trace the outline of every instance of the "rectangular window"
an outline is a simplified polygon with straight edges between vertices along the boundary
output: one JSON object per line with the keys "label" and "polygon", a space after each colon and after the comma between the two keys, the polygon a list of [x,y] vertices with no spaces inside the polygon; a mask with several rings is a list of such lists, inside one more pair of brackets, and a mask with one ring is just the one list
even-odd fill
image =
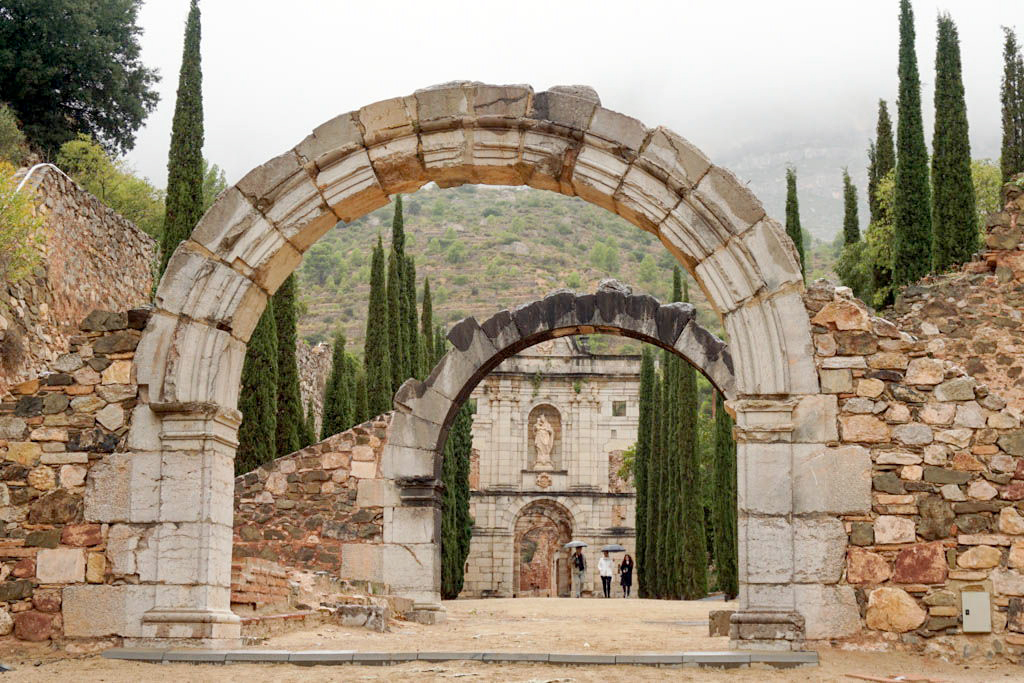
{"label": "rectangular window", "polygon": [[626,414],[626,401],[613,401],[612,406],[612,415],[616,417],[624,417]]}

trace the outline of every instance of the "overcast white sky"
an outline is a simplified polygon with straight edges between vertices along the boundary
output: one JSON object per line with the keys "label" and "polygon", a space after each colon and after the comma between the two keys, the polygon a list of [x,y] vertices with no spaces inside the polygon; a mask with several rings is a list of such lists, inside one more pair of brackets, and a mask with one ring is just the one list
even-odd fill
{"label": "overcast white sky", "polygon": [[[251,168],[297,143],[315,126],[337,114],[436,83],[460,79],[500,83],[529,83],[539,90],[558,84],[586,83],[596,88],[605,106],[637,117],[648,125],[665,125],[693,141],[714,159],[771,138],[862,131],[865,145],[873,132],[878,97],[889,99],[895,115],[898,0],[771,0],[579,1],[571,0],[330,2],[323,0],[201,0],[206,141],[205,156],[225,169],[232,184]],[[1002,26],[1022,16],[1013,0],[916,0],[917,45],[928,139],[931,135],[935,18],[939,11],[950,11],[959,27],[974,157],[998,156]],[[143,61],[161,72],[161,103],[140,132],[129,162],[156,184],[165,185],[167,153],[188,0],[148,0],[141,13]]]}

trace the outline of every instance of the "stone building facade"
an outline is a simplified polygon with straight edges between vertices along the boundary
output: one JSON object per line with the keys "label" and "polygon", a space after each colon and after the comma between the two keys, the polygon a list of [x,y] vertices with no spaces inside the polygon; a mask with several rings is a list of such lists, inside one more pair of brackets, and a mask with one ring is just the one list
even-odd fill
{"label": "stone building facade", "polygon": [[588,578],[583,590],[596,593],[601,588],[597,572],[598,547],[611,543],[621,543],[633,553],[635,534],[635,492],[619,475],[623,451],[636,442],[640,356],[602,356],[589,353],[578,337],[563,337],[538,344],[501,363],[473,392],[477,408],[473,425],[473,452],[471,466],[471,513],[475,521],[463,592],[464,597],[569,596],[571,588],[568,553],[562,546],[573,539],[588,543]]}

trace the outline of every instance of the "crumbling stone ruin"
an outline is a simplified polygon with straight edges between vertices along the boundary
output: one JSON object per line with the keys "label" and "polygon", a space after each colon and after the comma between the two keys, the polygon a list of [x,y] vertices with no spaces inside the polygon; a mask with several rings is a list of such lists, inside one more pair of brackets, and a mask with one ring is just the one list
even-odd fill
{"label": "crumbling stone ruin", "polygon": [[[5,398],[0,409],[4,465],[3,610],[24,637],[206,646],[237,645],[242,621],[230,609],[237,395],[245,344],[269,297],[300,261],[303,252],[337,221],[355,218],[428,182],[524,185],[582,197],[657,235],[698,281],[725,324],[729,347],[700,334],[689,312],[610,285],[592,294],[555,293],[528,307],[458,324],[449,335],[454,347],[425,382],[407,382],[398,393],[375,465],[380,488],[381,532],[357,543],[372,569],[426,621],[444,618],[438,591],[439,450],[458,405],[496,364],[532,344],[575,332],[626,333],[683,355],[725,393],[737,423],[741,602],[728,627],[733,648],[795,649],[814,641],[1020,658],[1024,652],[1024,520],[1024,433],[1015,376],[997,376],[1018,364],[1013,309],[1018,300],[1020,240],[1013,223],[996,219],[983,260],[944,280],[957,297],[908,289],[896,322],[875,317],[845,289],[818,282],[805,288],[790,240],[743,185],[678,135],[605,109],[591,89],[496,86],[458,81],[374,104],[331,120],[225,192],[171,259],[143,331],[126,324],[86,333],[67,377]],[[348,446],[297,456],[293,473],[269,467],[238,499],[253,497],[252,512],[287,523],[300,498],[350,493],[356,459],[331,493],[326,457]],[[964,634],[964,595],[992,612],[978,634]],[[995,285],[994,308],[958,315],[959,303],[989,296]],[[95,351],[107,337],[137,342],[137,348]],[[104,402],[77,413],[70,398],[92,394]],[[61,453],[86,453],[85,462],[43,463]],[[991,341],[973,369],[966,367],[976,341]],[[111,364],[100,371],[88,366],[86,346]],[[61,477],[64,464],[85,467],[84,480]],[[284,474],[284,494],[266,490],[273,474]],[[104,399],[100,386],[126,386]]]}

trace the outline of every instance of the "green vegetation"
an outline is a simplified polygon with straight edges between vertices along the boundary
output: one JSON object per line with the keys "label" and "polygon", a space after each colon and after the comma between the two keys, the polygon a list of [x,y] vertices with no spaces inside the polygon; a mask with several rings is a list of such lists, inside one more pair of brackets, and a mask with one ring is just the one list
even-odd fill
{"label": "green vegetation", "polygon": [[324,394],[321,440],[350,428],[356,421],[354,397],[350,393],[349,365],[345,348],[346,342],[345,335],[339,332],[335,335],[332,346],[332,363]]}
{"label": "green vegetation", "polygon": [[389,340],[388,302],[384,269],[384,250],[379,236],[378,243],[374,250],[372,259],[370,296],[366,321],[364,361],[366,384],[368,416],[376,416],[391,409],[393,395],[391,366],[392,350]]}
{"label": "green vegetation", "polygon": [[1004,36],[1003,60],[1004,64],[1001,91],[1002,135],[1001,161],[1002,181],[1007,182],[1013,174],[1024,171],[1024,61],[1014,30],[1003,26]]}
{"label": "green vegetation", "polygon": [[14,111],[6,105],[0,103],[0,161],[15,166],[19,166],[28,152],[26,140]]}
{"label": "green vegetation", "polygon": [[654,348],[649,345],[644,345],[642,355],[639,392],[639,409],[637,439],[634,458],[633,479],[636,496],[636,565],[641,568],[637,577],[639,597],[644,598],[648,596],[647,584],[643,570],[649,563],[648,551],[650,531],[647,521],[648,495],[648,474],[652,451],[652,425],[655,409],[653,397],[655,379],[654,358]]}
{"label": "green vegetation", "polygon": [[869,148],[868,186],[869,222],[872,223],[882,218],[879,205],[876,199],[879,183],[889,172],[895,168],[896,162],[892,125],[885,100],[879,99],[878,116],[876,126],[876,137]]}
{"label": "green vegetation", "polygon": [[787,233],[793,242],[797,250],[802,274],[806,275],[803,233],[801,229],[796,183],[796,170],[793,166],[786,168],[786,178],[787,190],[785,211],[786,219],[785,227]]}
{"label": "green vegetation", "polygon": [[277,355],[278,365],[277,388],[276,450],[277,458],[293,452],[313,443],[304,441],[304,418],[300,390],[296,351],[295,274],[288,276],[273,297],[273,309],[277,339]]}
{"label": "green vegetation", "polygon": [[247,473],[276,458],[278,350],[278,340],[272,299],[270,299],[249,341],[243,366],[238,407],[243,416],[238,435],[239,444],[235,459],[235,475]]}
{"label": "green vegetation", "polygon": [[29,193],[16,191],[18,182],[14,177],[14,168],[0,160],[0,281],[11,285],[29,274],[38,262],[43,241],[43,218],[35,214],[34,197]]}
{"label": "green vegetation", "polygon": [[935,113],[932,165],[933,202],[932,213],[934,236],[932,255],[934,271],[942,271],[970,260],[978,246],[979,235],[976,223],[976,205],[971,173],[970,143],[962,74],[958,33],[955,25],[948,13],[938,16],[938,30],[936,64]]}
{"label": "green vegetation", "polygon": [[928,153],[925,142],[921,111],[920,84],[914,43],[915,31],[910,0],[900,0],[899,85],[895,195],[893,218],[893,248],[892,271],[893,284],[898,287],[912,283],[930,272],[932,264],[932,218],[928,168]]}
{"label": "green vegetation", "polygon": [[442,500],[441,548],[441,593],[443,599],[455,599],[463,587],[465,561],[469,552],[473,522],[469,510],[470,489],[469,484],[470,460],[472,448],[472,423],[473,407],[471,401],[467,400],[461,406],[450,429],[443,453],[442,474],[444,489]]}
{"label": "green vegetation", "polygon": [[727,600],[734,599],[738,594],[737,488],[736,447],[732,435],[733,421],[725,409],[722,395],[715,391],[714,457],[713,466],[714,483],[711,488],[714,493],[713,503],[714,553],[717,584]]}
{"label": "green vegetation", "polygon": [[123,160],[113,160],[101,146],[86,135],[82,134],[60,146],[55,163],[87,191],[152,237],[159,239],[163,227],[165,210],[164,194],[145,179],[136,176],[133,169]]}
{"label": "green vegetation", "polygon": [[48,158],[53,158],[62,144],[82,134],[97,140],[111,153],[124,153],[133,147],[136,133],[159,99],[154,87],[158,81],[158,73],[141,64],[137,15],[143,0],[108,0],[104,2],[89,0],[6,0],[0,14],[0,92],[21,121],[29,144]]}
{"label": "green vegetation", "polygon": [[187,20],[169,153],[166,211],[163,231],[161,235],[161,262],[159,273],[163,273],[171,256],[178,245],[188,238],[204,211],[203,191],[204,181],[204,166],[202,154],[204,139],[200,42],[201,38],[200,15],[197,0],[192,0]]}
{"label": "green vegetation", "polygon": [[843,232],[844,244],[849,245],[855,243],[860,240],[860,233],[857,200],[857,191],[851,180],[847,169],[843,169],[843,178],[844,213],[843,228]]}

